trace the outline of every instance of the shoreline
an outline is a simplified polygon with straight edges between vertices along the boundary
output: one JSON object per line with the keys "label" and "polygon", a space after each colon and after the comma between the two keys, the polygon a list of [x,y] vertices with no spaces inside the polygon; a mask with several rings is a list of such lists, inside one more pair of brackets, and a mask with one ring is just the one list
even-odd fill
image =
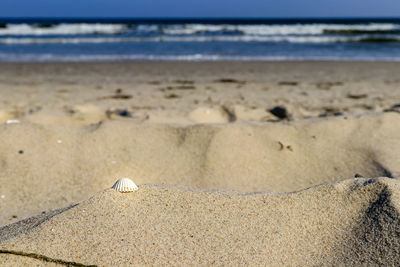
{"label": "shoreline", "polygon": [[244,60],[185,60],[93,60],[71,61],[12,61],[0,61],[0,64],[63,64],[67,64],[71,63],[74,64],[85,63],[83,64],[92,63],[134,63],[132,64],[139,63],[186,63],[190,64],[203,63],[230,63],[234,62],[241,63],[301,63],[400,63],[400,60],[354,60],[350,59],[346,60],[337,59],[339,60],[329,59],[305,59],[275,60],[248,60],[244,59]]}

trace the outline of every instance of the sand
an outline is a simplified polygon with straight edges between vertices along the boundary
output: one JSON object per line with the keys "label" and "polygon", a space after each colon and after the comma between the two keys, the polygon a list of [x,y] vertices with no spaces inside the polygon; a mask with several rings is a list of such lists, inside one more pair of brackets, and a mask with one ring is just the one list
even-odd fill
{"label": "sand", "polygon": [[[125,62],[119,63],[21,63],[0,64],[0,167],[0,264],[5,266],[50,264],[121,265],[265,265],[271,266],[394,265],[399,261],[399,227],[400,125],[398,81],[395,76],[400,63],[382,62],[191,62]],[[108,188],[120,177],[131,177],[139,186],[139,191],[123,195]],[[284,107],[285,118],[276,106]],[[17,119],[20,123],[5,123],[11,119]]]}
{"label": "sand", "polygon": [[[359,115],[372,114],[386,110],[399,103],[399,94],[397,89],[400,84],[398,77],[399,63],[383,62],[218,62],[127,62],[99,63],[50,63],[0,64],[0,90],[7,93],[2,94],[0,102],[0,119],[4,122],[7,118],[22,117],[27,120],[41,124],[61,124],[70,125],[94,123],[108,119],[127,119],[137,122],[175,124],[193,124],[207,122],[207,116],[188,116],[195,111],[209,109],[213,116],[209,116],[209,122],[221,122],[221,116],[229,122],[229,115],[225,115],[227,110],[236,115],[230,120],[249,122],[269,122],[277,119],[266,110],[278,105],[284,105],[294,120],[334,115],[340,113],[347,115]],[[223,109],[222,116],[218,113]]]}
{"label": "sand", "polygon": [[143,185],[136,193],[124,194],[108,189],[96,194],[89,199],[56,215],[39,215],[34,223],[30,221],[7,226],[1,230],[2,251],[12,253],[13,258],[8,254],[1,254],[0,261],[10,261],[14,264],[25,264],[31,257],[13,256],[21,252],[43,255],[53,260],[74,262],[89,265],[113,266],[118,265],[152,266],[173,265],[228,265],[313,266],[396,265],[400,259],[398,252],[400,245],[399,195],[400,185],[398,181],[387,178],[374,179],[352,179],[290,194],[253,193],[241,194],[229,192],[203,192],[169,186]]}

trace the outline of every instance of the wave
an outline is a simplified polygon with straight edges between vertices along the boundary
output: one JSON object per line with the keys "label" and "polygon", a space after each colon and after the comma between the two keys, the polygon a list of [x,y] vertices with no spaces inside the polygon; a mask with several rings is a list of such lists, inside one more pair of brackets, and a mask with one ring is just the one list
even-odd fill
{"label": "wave", "polygon": [[390,23],[349,24],[275,24],[271,25],[263,24],[258,25],[208,24],[139,24],[135,25],[125,24],[80,23],[73,23],[69,24],[10,24],[0,25],[0,36],[21,36],[32,35],[36,36],[57,35],[66,35],[115,34],[128,33],[133,35],[150,34],[164,36],[169,36],[204,35],[211,34],[265,36],[308,35],[341,34],[396,33],[400,33],[400,24]]}
{"label": "wave", "polygon": [[170,36],[148,37],[126,37],[92,38],[88,37],[82,38],[0,38],[0,44],[11,45],[18,45],[63,44],[93,44],[110,43],[161,42],[256,42],[277,43],[281,42],[294,43],[306,43],[313,44],[336,43],[386,43],[400,42],[400,36],[366,36],[356,36],[352,37],[344,36]]}
{"label": "wave", "polygon": [[400,34],[400,29],[396,29],[384,30],[381,29],[377,30],[368,30],[350,29],[326,29],[322,32],[325,34],[331,34],[350,35],[369,34],[378,34],[385,35],[389,34],[391,35],[396,34]]}
{"label": "wave", "polygon": [[0,28],[0,35],[71,35],[94,34],[117,34],[125,32],[129,26],[122,24],[96,24],[82,23],[80,24],[70,24],[48,25],[40,25],[18,24],[9,24],[5,26]]}
{"label": "wave", "polygon": [[83,44],[88,43],[88,44],[92,43],[96,44],[103,43],[118,43],[131,42],[158,41],[158,38],[147,38],[149,39],[143,38],[0,38],[0,44],[18,45],[41,44]]}
{"label": "wave", "polygon": [[370,24],[310,24],[278,25],[218,25],[196,24],[170,25],[163,27],[162,31],[164,34],[175,35],[191,35],[204,33],[223,32],[239,32],[245,35],[306,35],[317,35],[326,33],[326,31],[387,31],[400,30],[400,25],[391,23],[372,23]]}

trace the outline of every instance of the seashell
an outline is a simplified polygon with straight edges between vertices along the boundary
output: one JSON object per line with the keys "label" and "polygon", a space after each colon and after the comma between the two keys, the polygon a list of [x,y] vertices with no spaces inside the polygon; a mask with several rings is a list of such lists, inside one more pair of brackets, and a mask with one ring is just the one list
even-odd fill
{"label": "seashell", "polygon": [[124,193],[131,192],[137,190],[138,190],[138,186],[130,179],[128,178],[119,178],[112,187],[114,189],[119,192]]}
{"label": "seashell", "polygon": [[8,119],[6,122],[6,124],[10,124],[19,123],[21,122],[17,119]]}

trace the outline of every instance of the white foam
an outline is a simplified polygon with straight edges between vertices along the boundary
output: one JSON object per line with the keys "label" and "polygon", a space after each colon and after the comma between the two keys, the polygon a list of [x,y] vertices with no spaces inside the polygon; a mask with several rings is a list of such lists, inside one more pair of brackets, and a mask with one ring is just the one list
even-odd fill
{"label": "white foam", "polygon": [[159,26],[157,25],[148,25],[142,24],[144,25],[138,25],[136,29],[139,32],[148,32],[146,33],[153,32],[158,32],[159,30]]}
{"label": "white foam", "polygon": [[306,24],[284,25],[254,25],[239,26],[238,28],[246,34],[255,35],[302,35],[306,34],[311,35],[323,34],[325,30],[392,30],[398,28],[398,26],[394,24],[361,24],[357,25],[335,24]]}
{"label": "white foam", "polygon": [[[301,35],[293,36],[289,35],[273,36],[241,35],[229,36],[219,35],[221,36],[170,36],[148,37],[125,37],[121,38],[117,37],[103,38],[105,37],[95,38],[86,37],[84,38],[6,38],[0,38],[0,44],[14,44],[18,45],[41,44],[77,44],[90,43],[94,44],[105,43],[116,43],[139,42],[270,42],[307,43],[326,43],[349,42],[357,42],[369,37],[369,35],[346,36],[312,35]],[[396,39],[400,42],[400,35],[395,36],[390,36],[391,39]]]}
{"label": "white foam", "polygon": [[163,33],[173,35],[191,35],[204,32],[209,32],[228,31],[233,31],[237,30],[237,26],[233,25],[221,25],[199,24],[186,24],[182,25],[178,24],[180,25],[167,25],[169,26],[163,28]]}
{"label": "white foam", "polygon": [[[226,32],[237,32],[246,35],[314,35],[323,34],[325,30],[369,30],[373,31],[382,30],[391,30],[400,29],[400,25],[391,23],[371,23],[369,24],[302,24],[262,25],[234,25],[226,24],[222,25],[206,24],[185,24],[163,25],[147,25],[143,24],[139,25],[135,28],[129,29],[133,32],[142,33],[150,33],[170,35],[194,35],[203,33]],[[0,35],[68,35],[91,34],[118,34],[128,30],[128,26],[124,24],[103,24],[99,23],[95,24],[85,23],[73,23],[71,24],[62,24],[56,25],[46,28],[41,28],[34,25],[24,24],[8,24],[6,28],[0,28]]]}
{"label": "white foam", "polygon": [[246,35],[305,35],[303,34],[312,35],[323,34],[325,30],[375,30],[389,30],[400,29],[400,25],[389,23],[371,23],[369,24],[302,24],[270,25],[223,25],[201,24],[170,25],[163,28],[163,33],[173,35],[192,35],[197,33],[225,31],[236,31],[241,32]]}
{"label": "white foam", "polygon": [[65,35],[88,34],[115,34],[123,32],[127,29],[126,25],[120,24],[95,24],[81,23],[79,24],[63,24],[55,25],[51,27],[47,28],[43,28],[37,27],[33,25],[23,24],[8,24],[6,28],[0,29],[0,35]]}
{"label": "white foam", "polygon": [[92,43],[108,43],[129,42],[138,42],[142,40],[139,38],[92,38],[88,37],[86,38],[0,38],[0,44],[69,44]]}

